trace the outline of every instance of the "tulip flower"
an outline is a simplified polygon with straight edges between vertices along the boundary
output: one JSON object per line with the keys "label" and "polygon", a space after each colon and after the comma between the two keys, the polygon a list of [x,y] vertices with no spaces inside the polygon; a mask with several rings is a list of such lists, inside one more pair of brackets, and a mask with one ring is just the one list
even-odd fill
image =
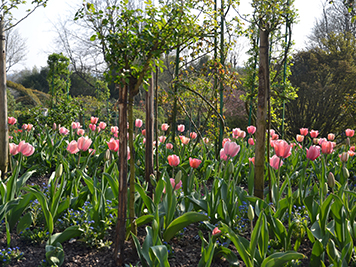
{"label": "tulip flower", "polygon": [[323,143],[322,141],[321,149],[323,154],[331,154],[333,151],[333,146],[332,142],[328,141],[324,141]]}
{"label": "tulip flower", "polygon": [[345,132],[346,136],[349,137],[353,137],[354,135],[354,133],[355,131],[351,129],[346,129]]}
{"label": "tulip flower", "polygon": [[102,130],[104,130],[106,128],[107,124],[104,122],[100,122],[99,124],[99,128]]}
{"label": "tulip flower", "polygon": [[167,143],[166,146],[167,149],[173,149],[173,144],[169,143]]}
{"label": "tulip flower", "polygon": [[87,137],[81,137],[79,138],[77,143],[78,149],[83,151],[87,151],[92,143],[92,141],[89,137],[85,136]]}
{"label": "tulip flower", "polygon": [[355,146],[350,146],[350,150],[355,152]]}
{"label": "tulip flower", "polygon": [[223,148],[226,142],[230,142],[232,141],[228,138],[224,138],[222,144],[222,146]]}
{"label": "tulip flower", "polygon": [[193,132],[190,133],[190,138],[192,139],[196,139],[197,137],[197,133]]}
{"label": "tulip flower", "polygon": [[[170,177],[170,181],[172,188],[175,190],[179,190],[177,189],[181,188],[182,184],[182,181],[179,181],[179,183],[175,184],[175,179],[171,178]],[[164,188],[163,191],[163,193],[166,193],[166,188]]]}
{"label": "tulip flower", "polygon": [[209,139],[207,137],[203,137],[203,141],[206,145],[207,144],[209,143]]}
{"label": "tulip flower", "polygon": [[304,135],[301,135],[297,134],[296,139],[298,142],[303,142],[304,138]]}
{"label": "tulip flower", "polygon": [[27,127],[28,128],[25,130],[30,131],[33,129],[34,129],[32,124],[28,124]]}
{"label": "tulip flower", "polygon": [[306,136],[308,133],[308,128],[301,128],[300,130],[300,134],[304,136]]}
{"label": "tulip flower", "polygon": [[116,152],[118,151],[119,147],[119,140],[115,140],[114,138],[111,138],[109,142],[107,142],[107,143],[109,150]]}
{"label": "tulip flower", "polygon": [[64,127],[60,127],[59,129],[59,133],[63,135],[67,135],[69,132],[69,130]]}
{"label": "tulip flower", "polygon": [[239,134],[240,134],[241,130],[240,128],[235,128],[232,130],[233,134],[233,138],[238,138]]}
{"label": "tulip flower", "polygon": [[135,127],[140,128],[142,127],[143,123],[144,122],[140,119],[136,119],[135,122]]}
{"label": "tulip flower", "polygon": [[27,130],[28,126],[27,124],[23,124],[22,127],[23,130]]}
{"label": "tulip flower", "polygon": [[200,159],[192,158],[190,156],[189,161],[189,163],[191,167],[195,169],[198,168],[202,161]]}
{"label": "tulip flower", "polygon": [[97,124],[98,123],[98,119],[100,118],[94,117],[92,116],[90,120],[91,122],[91,124]]}
{"label": "tulip flower", "polygon": [[12,125],[16,124],[17,120],[16,118],[12,117],[8,117],[8,124]]}
{"label": "tulip flower", "polygon": [[247,127],[247,132],[252,135],[253,134],[256,132],[256,127],[251,125]]}
{"label": "tulip flower", "polygon": [[224,149],[221,149],[220,152],[220,159],[227,161],[228,159],[228,157],[225,153]]}
{"label": "tulip flower", "polygon": [[180,139],[183,144],[186,145],[189,143],[190,140],[191,139],[184,136],[179,136]]}
{"label": "tulip flower", "polygon": [[184,132],[185,129],[185,125],[181,124],[177,126],[178,131],[180,132]]}
{"label": "tulip flower", "polygon": [[179,156],[172,154],[174,155],[169,155],[168,158],[168,162],[170,166],[175,167],[179,165],[180,161]]}
{"label": "tulip flower", "polygon": [[311,146],[308,150],[307,148],[307,152],[306,156],[307,158],[313,161],[320,156],[320,147],[318,146],[312,145],[314,146]]}
{"label": "tulip flower", "polygon": [[79,135],[83,136],[85,134],[85,130],[83,129],[77,129],[77,135]]}
{"label": "tulip flower", "polygon": [[73,130],[76,129],[80,128],[80,123],[78,122],[72,122],[71,126]]}
{"label": "tulip flower", "polygon": [[159,138],[158,138],[160,143],[164,143],[166,139],[166,136],[159,136]]}
{"label": "tulip flower", "polygon": [[221,233],[221,229],[220,231],[218,227],[215,227],[212,232],[212,235],[215,236]]}
{"label": "tulip flower", "polygon": [[142,135],[145,136],[146,136],[146,129],[143,129],[142,131]]}
{"label": "tulip flower", "polygon": [[18,154],[19,150],[18,152],[18,145],[17,145],[13,143],[9,143],[9,151],[11,155],[15,155]]}
{"label": "tulip flower", "polygon": [[35,150],[33,146],[28,143],[24,142],[26,141],[21,141],[17,147],[17,151],[25,156],[31,156],[34,152]]}
{"label": "tulip flower", "polygon": [[55,123],[53,123],[52,129],[54,132],[57,128],[57,124]]}
{"label": "tulip flower", "polygon": [[255,157],[251,157],[253,158],[249,158],[249,162],[252,162],[254,166],[255,162]]}
{"label": "tulip flower", "polygon": [[339,154],[340,158],[340,160],[343,162],[347,162],[349,158],[349,154],[347,152],[343,152],[340,156]]}
{"label": "tulip flower", "polygon": [[348,151],[349,156],[353,157],[355,154],[355,152],[351,150]]}
{"label": "tulip flower", "polygon": [[283,165],[283,161],[276,155],[273,155],[272,159],[271,157],[270,160],[270,166],[275,169],[278,170],[280,166],[281,167]]}
{"label": "tulip flower", "polygon": [[253,138],[249,138],[248,141],[249,146],[250,145],[254,145],[254,139]]}
{"label": "tulip flower", "polygon": [[118,127],[116,126],[111,126],[111,131],[113,134],[118,133]]}
{"label": "tulip flower", "polygon": [[270,136],[271,136],[275,134],[275,130],[271,129],[269,130]]}
{"label": "tulip flower", "polygon": [[235,157],[239,151],[241,146],[237,145],[237,143],[233,142],[226,142],[224,145],[224,152],[227,156],[231,157]]}
{"label": "tulip flower", "polygon": [[327,138],[329,141],[333,141],[335,138],[335,134],[331,133],[329,133],[327,137]]}
{"label": "tulip flower", "polygon": [[317,137],[319,134],[320,133],[316,130],[311,130],[310,132],[310,136],[313,138],[317,138]]}
{"label": "tulip flower", "polygon": [[96,129],[96,124],[89,124],[89,127],[91,131],[95,131]]}
{"label": "tulip flower", "polygon": [[164,123],[161,125],[161,129],[164,131],[167,131],[169,127],[170,126],[166,123]]}
{"label": "tulip flower", "polygon": [[274,134],[271,135],[272,140],[278,140],[279,136],[279,135],[274,133]]}
{"label": "tulip flower", "polygon": [[277,140],[275,141],[274,142],[274,149],[277,156],[280,157],[286,158],[290,156],[291,154],[291,145],[290,145],[284,140]]}

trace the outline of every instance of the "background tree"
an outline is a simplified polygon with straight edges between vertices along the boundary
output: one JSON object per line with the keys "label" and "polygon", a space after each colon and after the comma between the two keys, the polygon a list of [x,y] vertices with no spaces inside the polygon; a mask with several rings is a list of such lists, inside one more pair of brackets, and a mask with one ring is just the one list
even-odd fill
{"label": "background tree", "polygon": [[10,28],[7,32],[6,37],[5,35],[6,41],[5,39],[6,59],[6,68],[7,74],[11,68],[22,61],[26,60],[26,55],[28,52],[26,44],[27,40],[22,38],[17,29],[13,28]]}
{"label": "background tree", "polygon": [[[8,1],[2,0],[0,7],[0,45],[2,53],[0,53],[0,164],[1,178],[5,177],[7,171],[8,159],[8,148],[9,144],[8,135],[8,126],[7,101],[6,78],[6,74],[5,39],[5,32],[15,26],[24,19],[35,11],[39,6],[46,6],[47,0],[34,0],[31,2],[33,8],[26,11],[28,12],[26,16],[16,21],[11,12],[21,4],[27,3],[24,1]],[[9,25],[6,29],[4,25]]]}

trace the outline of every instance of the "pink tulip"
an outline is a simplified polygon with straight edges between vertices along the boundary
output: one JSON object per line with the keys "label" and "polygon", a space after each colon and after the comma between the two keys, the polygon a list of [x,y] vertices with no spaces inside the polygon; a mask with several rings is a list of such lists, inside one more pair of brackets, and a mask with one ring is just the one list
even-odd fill
{"label": "pink tulip", "polygon": [[190,142],[190,138],[188,138],[184,136],[179,136],[180,139],[183,144],[186,145]]}
{"label": "pink tulip", "polygon": [[179,156],[172,154],[174,155],[169,155],[168,158],[168,162],[170,166],[175,167],[179,165],[180,161]]}
{"label": "pink tulip", "polygon": [[30,131],[33,129],[33,125],[32,124],[28,124],[27,127],[28,128],[25,130]]}
{"label": "pink tulip", "polygon": [[27,124],[23,124],[22,127],[23,130],[27,130],[28,126]]}
{"label": "pink tulip", "polygon": [[355,152],[355,146],[350,146],[350,150]]}
{"label": "pink tulip", "polygon": [[235,157],[239,151],[241,146],[237,145],[237,143],[233,142],[226,142],[224,145],[224,152],[227,156],[231,157]]}
{"label": "pink tulip", "polygon": [[194,140],[195,139],[197,138],[197,133],[193,132],[190,133],[190,138]]}
{"label": "pink tulip", "polygon": [[320,156],[320,147],[318,146],[312,145],[314,146],[311,146],[308,150],[307,148],[307,152],[306,156],[307,158],[313,161]]}
{"label": "pink tulip", "polygon": [[232,141],[228,138],[224,138],[222,144],[222,146],[223,148],[226,142],[230,142]]}
{"label": "pink tulip", "polygon": [[249,138],[248,141],[249,146],[250,145],[254,145],[254,139],[253,138]]}
{"label": "pink tulip", "polygon": [[320,133],[316,130],[311,130],[310,132],[310,136],[313,138],[317,138],[317,137],[319,134]]}
{"label": "pink tulip", "polygon": [[159,136],[159,138],[158,138],[160,143],[164,143],[166,139],[166,136]]}
{"label": "pink tulip", "polygon": [[322,146],[322,143],[328,140],[325,138],[320,138],[318,141],[319,146]]}
{"label": "pink tulip", "polygon": [[56,123],[53,123],[52,129],[54,132],[57,128],[57,127]]}
{"label": "pink tulip", "polygon": [[281,167],[283,165],[283,161],[276,155],[273,155],[272,159],[271,157],[270,160],[270,166],[275,169],[278,170],[280,166]]}
{"label": "pink tulip", "polygon": [[106,128],[107,124],[104,122],[100,122],[99,124],[99,128],[102,130],[104,130]]}
{"label": "pink tulip", "polygon": [[90,152],[88,153],[94,155],[96,151],[95,149],[89,149],[88,151]]}
{"label": "pink tulip", "polygon": [[222,148],[220,151],[220,159],[227,161],[228,159],[228,157],[225,153],[224,149]]}
{"label": "pink tulip", "polygon": [[[175,184],[175,179],[171,178],[170,177],[170,181],[172,188],[175,190],[179,190],[177,189],[181,188],[182,184],[182,181],[179,181],[179,183]],[[163,193],[166,193],[166,188],[164,188],[163,191]]]}
{"label": "pink tulip", "polygon": [[351,150],[348,151],[349,156],[353,157],[355,154],[355,152]]}
{"label": "pink tulip", "polygon": [[207,137],[203,137],[203,141],[206,145],[207,144],[209,143],[209,139]]}
{"label": "pink tulip", "polygon": [[92,143],[92,141],[89,137],[85,136],[87,137],[83,137],[83,136],[79,138],[77,143],[78,149],[82,150],[83,151],[87,151]]}
{"label": "pink tulip", "polygon": [[189,161],[189,163],[191,167],[195,169],[198,168],[202,161],[200,159],[192,158],[190,156]]}
{"label": "pink tulip", "polygon": [[328,141],[324,141],[323,143],[322,141],[321,149],[323,154],[331,154],[333,151],[333,147],[332,142]]}
{"label": "pink tulip", "polygon": [[349,137],[353,137],[354,136],[354,132],[356,131],[350,129],[346,129],[345,132],[346,136]]}
{"label": "pink tulip", "polygon": [[90,120],[91,122],[91,124],[97,124],[98,123],[98,119],[100,118],[94,117],[92,116]]}
{"label": "pink tulip", "polygon": [[301,135],[297,134],[296,139],[298,142],[303,142],[304,138],[304,135]]}
{"label": "pink tulip", "polygon": [[335,138],[335,134],[331,133],[329,133],[327,137],[329,141],[333,141]]}
{"label": "pink tulip", "polygon": [[77,146],[77,141],[73,140],[68,144],[67,148],[67,152],[68,151],[72,154],[74,154],[78,152],[79,152],[78,145]]}
{"label": "pink tulip", "polygon": [[167,143],[166,146],[167,149],[173,149],[173,144],[169,143]]}
{"label": "pink tulip", "polygon": [[17,149],[19,153],[21,153],[25,156],[31,156],[34,152],[35,150],[33,146],[28,143],[24,142],[26,141],[21,141],[18,146]]}
{"label": "pink tulip", "polygon": [[161,129],[164,131],[167,131],[169,127],[170,126],[166,123],[164,123],[161,125]]}
{"label": "pink tulip", "polygon": [[81,128],[77,129],[77,135],[79,135],[83,136],[85,134],[85,130],[83,129],[79,129]]}
{"label": "pink tulip", "polygon": [[118,151],[119,147],[119,140],[115,140],[114,138],[111,138],[109,142],[107,142],[107,143],[109,150],[116,152]]}
{"label": "pink tulip", "polygon": [[279,137],[279,135],[274,133],[274,134],[271,135],[272,140],[277,140]]}
{"label": "pink tulip", "polygon": [[16,118],[12,117],[8,117],[8,124],[12,125],[16,124],[17,120]]}
{"label": "pink tulip", "polygon": [[91,131],[95,131],[96,129],[96,124],[89,124],[89,127]]}
{"label": "pink tulip", "polygon": [[181,124],[177,126],[178,131],[180,132],[184,132],[185,129],[185,125]]}
{"label": "pink tulip", "polygon": [[17,145],[13,143],[9,143],[9,151],[11,155],[15,155],[18,154],[19,150],[18,152],[18,145]]}
{"label": "pink tulip", "polygon": [[233,138],[238,138],[239,134],[240,134],[241,130],[240,128],[235,128],[232,130],[233,134]]}
{"label": "pink tulip", "polygon": [[213,237],[214,236],[217,235],[221,233],[221,229],[220,231],[218,227],[215,227],[212,232]]}
{"label": "pink tulip", "polygon": [[253,134],[256,132],[256,127],[251,125],[247,127],[247,132],[252,135]]}
{"label": "pink tulip", "polygon": [[142,127],[143,123],[144,122],[140,119],[136,119],[135,122],[135,127],[140,128]]}
{"label": "pink tulip", "polygon": [[275,141],[274,142],[274,149],[277,156],[280,157],[286,158],[290,156],[291,154],[291,145],[290,145],[284,140],[277,140]]}
{"label": "pink tulip", "polygon": [[347,162],[349,158],[349,154],[347,152],[343,152],[340,156],[339,154],[340,158],[340,160],[343,162]]}
{"label": "pink tulip", "polygon": [[275,130],[271,129],[268,131],[270,132],[270,136],[271,136],[275,134]]}
{"label": "pink tulip", "polygon": [[67,135],[69,132],[69,130],[64,127],[60,127],[59,129],[59,133],[63,135]]}
{"label": "pink tulip", "polygon": [[300,134],[304,136],[306,136],[308,133],[308,128],[301,128],[300,130]]}
{"label": "pink tulip", "polygon": [[118,127],[116,126],[112,126],[111,129],[111,131],[113,134],[118,133]]}
{"label": "pink tulip", "polygon": [[255,162],[255,157],[251,157],[253,158],[249,158],[249,162],[252,162],[254,166]]}
{"label": "pink tulip", "polygon": [[71,126],[73,130],[76,129],[80,128],[80,123],[78,122],[72,122]]}

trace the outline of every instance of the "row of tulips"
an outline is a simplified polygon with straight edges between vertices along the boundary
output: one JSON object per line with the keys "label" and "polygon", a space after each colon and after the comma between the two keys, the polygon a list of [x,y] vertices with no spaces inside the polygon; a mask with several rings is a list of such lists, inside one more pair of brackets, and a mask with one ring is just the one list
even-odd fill
{"label": "row of tulips", "polygon": [[[151,177],[154,187],[153,198],[147,191],[147,184],[144,178],[144,131],[136,135],[134,142],[136,173],[135,188],[140,197],[134,200],[138,226],[148,224],[146,228],[147,233],[145,246],[135,242],[142,265],[153,266],[167,257],[169,253],[163,242],[167,242],[186,226],[196,222],[211,233],[207,241],[201,234],[202,246],[202,253],[199,266],[209,266],[214,256],[223,256],[234,266],[241,258],[247,266],[273,266],[293,260],[297,261],[304,257],[298,250],[301,241],[308,238],[313,246],[311,266],[320,266],[327,259],[335,265],[345,264],[350,266],[355,256],[356,236],[355,213],[356,194],[354,190],[354,158],[350,152],[354,152],[354,146],[340,144],[335,146],[331,135],[327,141],[319,137],[313,129],[308,137],[308,129],[301,129],[300,135],[304,136],[303,140],[296,144],[279,139],[275,131],[270,131],[271,158],[267,167],[271,166],[271,187],[265,193],[266,201],[253,197],[254,147],[252,142],[256,127],[250,126],[246,129],[249,136],[243,130],[236,128],[224,141],[219,160],[215,158],[214,146],[206,140],[195,145],[196,133],[184,133],[185,129],[179,124],[180,137],[168,144],[169,136],[162,135],[156,147],[160,177]],[[31,130],[25,133],[11,132],[13,142],[10,146],[14,170],[10,179],[3,181],[1,206],[5,212],[0,215],[5,221],[8,233],[15,230],[9,226],[19,224],[18,231],[23,230],[22,226],[39,225],[34,219],[26,214],[31,211],[30,200],[37,198],[44,212],[47,230],[52,234],[57,221],[62,220],[67,209],[80,210],[82,204],[89,199],[92,207],[88,215],[93,227],[105,237],[105,227],[103,223],[111,215],[115,216],[118,196],[118,171],[117,162],[119,143],[117,138],[118,130],[116,126],[108,127],[100,124],[98,118],[93,117],[90,122],[91,126],[87,136],[77,133],[83,127],[75,121],[69,129],[55,126],[46,129],[37,136]],[[51,190],[45,193],[40,187],[25,185],[27,179],[35,174],[36,167],[47,163],[48,172],[53,172],[47,186]],[[68,227],[60,234],[49,237],[48,246],[83,234],[83,229],[78,225]],[[143,256],[156,249],[162,249],[162,254],[155,254],[156,261]],[[134,126],[138,129],[144,125],[138,118]],[[234,253],[228,245],[230,241],[239,253]],[[345,133],[350,139],[353,135],[353,131],[348,129]],[[169,126],[162,123],[161,130],[165,133]],[[251,225],[255,216],[257,225]],[[19,159],[21,153],[28,158]]]}

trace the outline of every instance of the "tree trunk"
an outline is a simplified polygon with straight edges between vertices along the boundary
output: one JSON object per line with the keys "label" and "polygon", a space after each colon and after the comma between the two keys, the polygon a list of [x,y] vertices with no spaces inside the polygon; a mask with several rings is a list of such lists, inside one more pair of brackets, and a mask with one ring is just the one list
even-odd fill
{"label": "tree trunk", "polygon": [[256,135],[255,158],[254,188],[254,195],[262,199],[264,198],[264,179],[265,157],[265,149],[266,141],[265,143],[266,133],[267,105],[267,101],[269,89],[269,63],[268,65],[269,42],[268,38],[269,32],[265,30],[260,29],[260,42],[259,73],[259,77],[258,100],[257,111],[256,128],[257,126]]}
{"label": "tree trunk", "polygon": [[8,155],[9,151],[8,148],[9,144],[8,133],[7,97],[6,80],[6,64],[5,43],[4,22],[2,17],[0,24],[0,40],[1,44],[0,59],[0,163],[1,179],[5,178],[5,175],[7,171],[8,159]]}
{"label": "tree trunk", "polygon": [[123,266],[124,259],[123,258],[124,245],[126,225],[127,199],[127,111],[128,89],[126,84],[119,89],[119,102],[118,106],[119,112],[119,185],[118,208],[118,217],[116,227],[115,239],[114,260],[118,266]]}
{"label": "tree trunk", "polygon": [[152,188],[150,180],[150,175],[153,174],[154,167],[153,152],[154,127],[154,88],[153,73],[152,76],[149,82],[150,84],[146,93],[146,141],[145,145],[146,149],[145,156],[145,179],[149,186],[148,190],[152,196]]}

